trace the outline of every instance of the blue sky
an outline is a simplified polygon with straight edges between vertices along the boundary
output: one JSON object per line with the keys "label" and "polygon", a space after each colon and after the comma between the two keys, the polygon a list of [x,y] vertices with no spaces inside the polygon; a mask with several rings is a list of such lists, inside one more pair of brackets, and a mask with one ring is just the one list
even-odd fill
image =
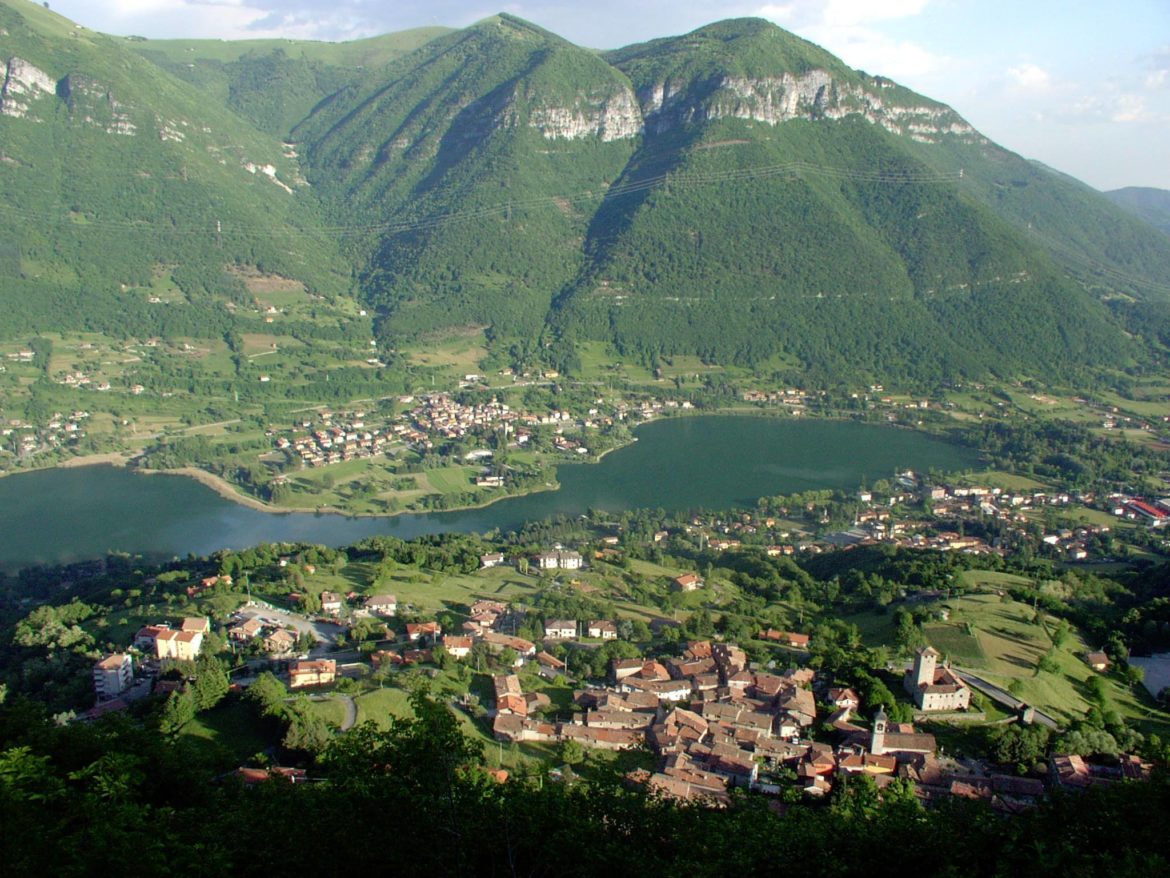
{"label": "blue sky", "polygon": [[646,39],[682,33],[717,19],[753,15],[768,18],[835,53],[852,66],[889,77],[952,106],[994,141],[1105,190],[1135,184],[1170,189],[1170,0],[882,0],[769,0],[742,2],[683,0],[595,0],[589,3],[487,0],[88,0],[53,0],[51,8],[97,31],[153,37],[289,37],[313,39],[349,39],[429,24],[463,26],[499,11],[513,12],[582,45],[611,48]]}

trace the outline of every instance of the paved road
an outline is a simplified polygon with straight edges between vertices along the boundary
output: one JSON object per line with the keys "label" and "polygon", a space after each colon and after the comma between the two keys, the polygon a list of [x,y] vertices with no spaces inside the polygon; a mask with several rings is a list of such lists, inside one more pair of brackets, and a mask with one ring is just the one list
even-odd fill
{"label": "paved road", "polygon": [[346,710],[346,714],[340,727],[341,732],[349,731],[356,723],[357,715],[356,703],[351,696],[342,694],[335,695],[342,700]]}
{"label": "paved road", "polygon": [[[337,692],[328,694],[311,695],[307,696],[310,701],[323,702],[336,699],[341,700],[345,709],[345,715],[339,728],[343,732],[348,731],[356,724],[357,714],[356,703],[351,696]],[[294,696],[285,700],[291,702],[298,696]]]}
{"label": "paved road", "polygon": [[[1014,710],[1018,709],[1024,702],[1003,689],[977,676],[968,669],[954,668],[959,677],[970,686],[998,702]],[[1035,714],[1035,721],[1055,731],[1060,731],[1060,725],[1056,719],[1036,709]]]}

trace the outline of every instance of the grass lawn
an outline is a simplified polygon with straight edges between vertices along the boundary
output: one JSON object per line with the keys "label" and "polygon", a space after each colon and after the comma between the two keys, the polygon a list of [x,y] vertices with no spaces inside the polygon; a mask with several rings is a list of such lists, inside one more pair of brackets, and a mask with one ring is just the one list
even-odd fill
{"label": "grass lawn", "polygon": [[983,664],[987,659],[977,637],[969,634],[959,625],[943,623],[923,626],[926,641],[957,664],[970,665],[974,666]]}
{"label": "grass lawn", "polygon": [[[1043,624],[1032,622],[1033,610],[1029,605],[1012,601],[1005,602],[993,595],[972,595],[951,601],[953,628],[968,622],[976,629],[976,636],[984,655],[982,665],[972,661],[968,664],[991,682],[1009,689],[1014,683],[1019,697],[1065,722],[1083,716],[1090,706],[1087,682],[1096,673],[1087,666],[1083,657],[1090,647],[1075,630],[1054,654],[1058,667],[1056,672],[1037,671],[1037,664],[1053,646],[1048,633],[1057,620],[1044,620]],[[1170,721],[1170,716],[1156,709],[1139,693],[1115,677],[1106,676],[1109,705],[1127,718],[1141,721],[1151,728]]]}
{"label": "grass lawn", "polygon": [[656,564],[645,560],[631,559],[630,564],[630,570],[650,578],[661,578],[672,579],[687,571],[681,568],[671,568]]}
{"label": "grass lawn", "polygon": [[381,730],[389,727],[391,717],[406,718],[413,716],[413,710],[409,702],[409,695],[405,690],[397,688],[384,688],[371,691],[355,697],[355,703],[357,707],[357,724],[372,720]]}
{"label": "grass lawn", "polygon": [[[1030,605],[984,593],[949,599],[945,604],[952,611],[949,622],[924,624],[925,639],[960,667],[969,668],[988,681],[1011,691],[1018,697],[1065,723],[1081,718],[1091,707],[1087,682],[1095,674],[1083,660],[1090,647],[1075,630],[1054,654],[1057,671],[1038,671],[1039,661],[1053,648],[1049,630],[1055,629],[1056,619],[1033,622],[1034,612]],[[1136,691],[1117,676],[1105,676],[1108,705],[1128,720],[1135,721],[1144,732],[1155,731],[1164,735],[1170,728],[1170,714],[1157,708],[1144,691]],[[869,612],[841,618],[845,622],[857,626],[867,647],[894,643],[893,613],[880,614]],[[977,582],[991,589],[1024,579],[1000,573],[969,571],[961,575],[977,577]],[[968,634],[965,625],[970,624],[975,634]]]}
{"label": "grass lawn", "polygon": [[439,610],[459,605],[468,605],[481,598],[505,601],[525,601],[537,593],[541,583],[535,576],[526,576],[509,567],[498,567],[467,574],[422,573],[412,569],[397,570],[386,585],[402,602],[413,604],[417,609]]}
{"label": "grass lawn", "polygon": [[182,734],[215,742],[223,747],[237,759],[242,761],[265,749],[273,743],[264,734],[265,722],[257,714],[253,705],[230,696],[216,707],[199,715],[182,729]]}
{"label": "grass lawn", "polygon": [[475,476],[480,472],[480,467],[474,466],[452,466],[426,470],[423,476],[435,493],[462,493],[473,489]]}
{"label": "grass lawn", "polygon": [[869,647],[874,647],[893,644],[895,639],[894,614],[890,612],[879,614],[872,611],[840,617],[842,621],[857,628],[861,636],[862,643]]}
{"label": "grass lawn", "polygon": [[309,702],[311,711],[322,717],[331,727],[340,728],[345,718],[346,709],[343,701],[339,698],[330,697],[324,700],[313,700]]}
{"label": "grass lawn", "polygon": [[977,589],[981,588],[993,590],[1001,590],[1013,587],[1032,586],[1032,580],[1022,576],[996,571],[966,570],[959,573],[959,582],[968,588]]}

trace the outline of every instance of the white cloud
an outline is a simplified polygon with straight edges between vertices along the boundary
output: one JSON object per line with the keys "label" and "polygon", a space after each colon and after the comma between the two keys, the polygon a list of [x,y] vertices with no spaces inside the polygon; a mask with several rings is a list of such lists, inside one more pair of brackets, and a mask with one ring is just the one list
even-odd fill
{"label": "white cloud", "polygon": [[772,3],[757,8],[757,15],[799,32],[802,36],[824,47],[840,57],[848,64],[874,74],[880,74],[899,79],[918,77],[933,73],[944,67],[949,60],[912,41],[892,37],[873,26],[881,23],[916,16],[926,8],[930,0],[887,0],[881,3],[870,0],[794,0],[786,3]]}
{"label": "white cloud", "polygon": [[1047,91],[1051,85],[1051,76],[1047,71],[1033,63],[1025,63],[1007,70],[1007,74],[1017,87],[1026,91],[1039,92]]}
{"label": "white cloud", "polygon": [[1150,117],[1147,108],[1145,99],[1139,95],[1124,94],[1118,96],[1114,103],[1113,113],[1110,117],[1112,121],[1120,123],[1127,123],[1147,121]]}
{"label": "white cloud", "polygon": [[871,0],[790,0],[790,2],[766,4],[757,10],[757,15],[779,23],[796,27],[805,26],[825,26],[835,28],[850,28],[868,23],[906,18],[920,14],[931,0],[886,0],[882,3]]}
{"label": "white cloud", "polygon": [[824,11],[824,22],[830,26],[849,27],[871,22],[899,19],[919,15],[928,4],[930,0],[884,0],[878,3],[871,0],[829,0]]}

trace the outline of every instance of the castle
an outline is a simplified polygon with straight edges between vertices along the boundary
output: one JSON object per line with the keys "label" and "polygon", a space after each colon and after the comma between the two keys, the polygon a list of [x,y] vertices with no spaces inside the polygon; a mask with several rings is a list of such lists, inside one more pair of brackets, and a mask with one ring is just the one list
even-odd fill
{"label": "castle", "polygon": [[938,667],[940,654],[930,646],[918,650],[912,669],[904,676],[904,687],[921,711],[942,711],[966,709],[970,702],[970,690],[947,664]]}

